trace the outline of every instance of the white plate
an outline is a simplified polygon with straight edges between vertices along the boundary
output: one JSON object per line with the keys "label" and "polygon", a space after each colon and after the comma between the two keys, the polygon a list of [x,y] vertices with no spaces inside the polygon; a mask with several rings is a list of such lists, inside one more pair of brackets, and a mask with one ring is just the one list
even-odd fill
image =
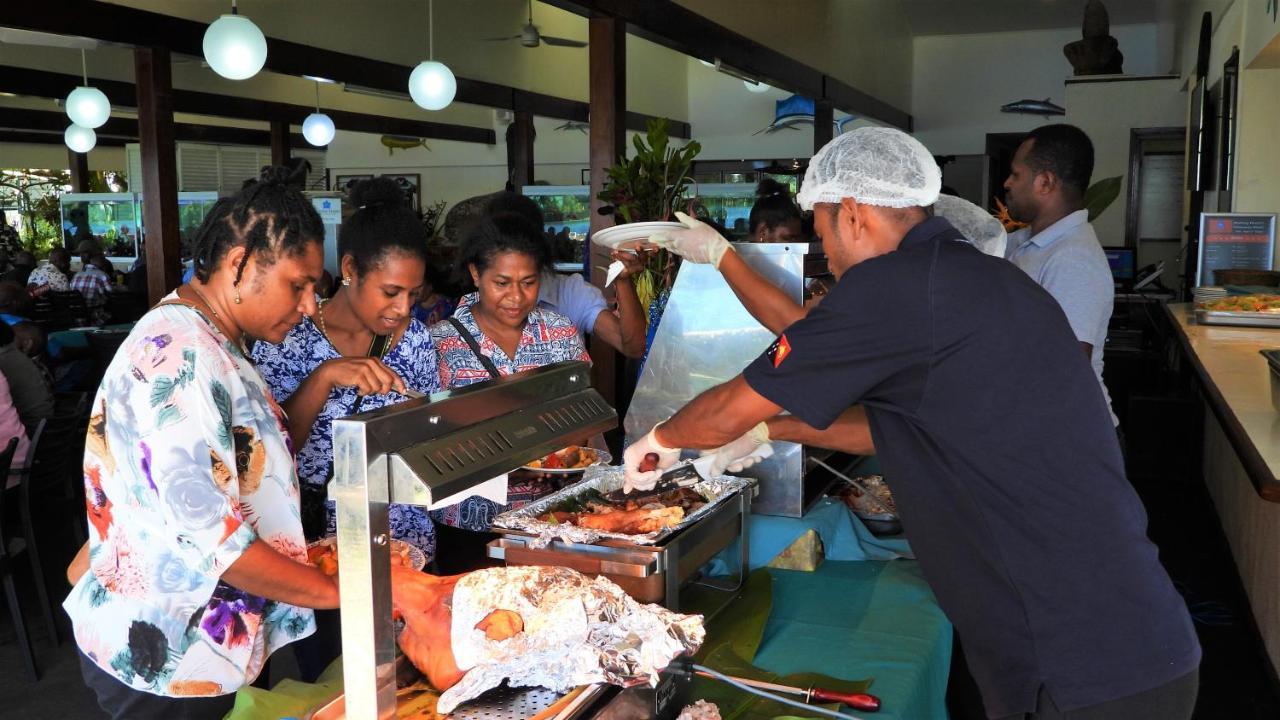
{"label": "white plate", "polygon": [[609,249],[634,249],[636,245],[642,244],[652,235],[665,230],[684,229],[684,224],[677,222],[671,222],[658,221],[654,222],[640,222],[617,225],[597,231],[590,236],[593,243]]}
{"label": "white plate", "polygon": [[579,446],[580,449],[589,449],[594,451],[597,455],[597,460],[590,465],[577,468],[553,468],[549,469],[545,468],[528,466],[522,466],[521,469],[537,473],[553,475],[566,475],[576,473],[582,473],[587,467],[605,465],[609,465],[612,460],[611,454],[606,451],[592,448],[585,448]]}
{"label": "white plate", "polygon": [[[424,551],[419,548],[408,543],[397,539],[391,539],[392,548],[398,552],[407,552],[410,562],[411,567],[416,570],[422,570],[424,569],[428,559]],[[309,544],[307,548],[326,546],[324,547],[333,546],[336,542],[336,537],[330,536],[316,541]]]}

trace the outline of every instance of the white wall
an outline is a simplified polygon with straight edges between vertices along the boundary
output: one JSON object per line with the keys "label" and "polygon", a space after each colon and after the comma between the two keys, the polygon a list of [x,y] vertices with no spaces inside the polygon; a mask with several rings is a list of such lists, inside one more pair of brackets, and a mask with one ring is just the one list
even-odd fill
{"label": "white wall", "polygon": [[[980,154],[985,152],[985,136],[989,133],[1022,133],[1062,118],[1002,113],[1001,105],[1022,99],[1049,99],[1062,106],[1066,101],[1063,83],[1073,72],[1062,51],[1064,45],[1081,37],[1078,28],[969,35],[915,37],[914,50],[911,111],[915,120],[916,136],[936,154]],[[1171,41],[1172,35],[1155,24],[1112,26],[1111,30],[1125,56],[1124,71],[1131,75],[1151,75],[1166,72],[1169,54],[1159,43]]]}
{"label": "white wall", "polygon": [[1128,189],[1128,165],[1131,128],[1180,127],[1185,125],[1186,97],[1178,78],[1104,82],[1074,82],[1066,85],[1065,96],[1066,115],[1061,121],[1078,126],[1091,138],[1095,152],[1094,181],[1119,175],[1125,176],[1119,197],[1111,207],[1094,221],[1093,225],[1102,246],[1123,246],[1125,241],[1126,200]]}
{"label": "white wall", "polygon": [[[65,169],[69,168],[67,148],[62,144],[32,144],[0,143],[0,168],[57,169]],[[90,170],[115,171],[126,171],[124,147],[99,147],[91,151],[88,156]]]}

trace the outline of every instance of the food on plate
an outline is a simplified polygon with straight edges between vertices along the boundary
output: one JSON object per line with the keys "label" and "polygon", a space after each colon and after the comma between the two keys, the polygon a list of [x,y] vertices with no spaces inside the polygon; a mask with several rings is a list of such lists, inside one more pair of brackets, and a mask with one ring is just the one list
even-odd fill
{"label": "food on plate", "polygon": [[624,686],[656,682],[658,672],[676,655],[696,652],[705,635],[701,616],[677,614],[655,605],[640,605],[608,579],[588,577],[566,567],[494,567],[451,577],[437,577],[407,568],[392,568],[392,602],[395,615],[404,619],[405,626],[399,637],[400,649],[441,694],[434,712],[445,715],[465,701],[505,682],[511,687],[542,686],[560,692],[591,682],[607,682]]}
{"label": "food on plate", "polygon": [[621,503],[612,502],[596,490],[588,491],[540,516],[541,520],[555,524],[566,523],[585,528],[625,534],[642,534],[659,531],[679,524],[685,516],[706,504],[706,498],[692,488],[678,488],[662,493],[650,495],[638,494]]}
{"label": "food on plate", "polygon": [[[326,575],[332,576],[337,574],[338,568],[338,559],[336,542],[330,541],[320,541],[308,547],[308,562],[324,571]],[[392,540],[390,550],[390,560],[393,567],[401,567],[412,568],[414,564],[411,555],[411,546],[407,543],[397,540]]]}
{"label": "food on plate", "polygon": [[831,494],[840,498],[853,512],[865,515],[897,515],[896,506],[890,489],[881,476],[869,476],[858,479],[870,493],[866,493],[854,483],[840,483]]}
{"label": "food on plate", "polygon": [[1280,313],[1280,295],[1268,294],[1255,294],[1253,295],[1226,297],[1202,303],[1198,306],[1205,310],[1214,311],[1237,312],[1257,312]]}
{"label": "food on plate", "polygon": [[650,452],[645,454],[638,468],[640,472],[650,472],[658,469],[660,458],[657,453]]}
{"label": "food on plate", "polygon": [[526,467],[544,469],[574,469],[585,468],[597,462],[599,457],[597,451],[591,448],[574,446],[557,451],[537,460],[529,462]]}

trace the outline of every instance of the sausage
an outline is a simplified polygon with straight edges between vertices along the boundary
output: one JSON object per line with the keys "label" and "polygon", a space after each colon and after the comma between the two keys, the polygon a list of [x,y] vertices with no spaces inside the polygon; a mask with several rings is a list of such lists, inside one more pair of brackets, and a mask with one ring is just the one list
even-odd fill
{"label": "sausage", "polygon": [[660,459],[657,453],[650,452],[644,456],[638,468],[640,472],[650,472],[658,469],[658,465]]}

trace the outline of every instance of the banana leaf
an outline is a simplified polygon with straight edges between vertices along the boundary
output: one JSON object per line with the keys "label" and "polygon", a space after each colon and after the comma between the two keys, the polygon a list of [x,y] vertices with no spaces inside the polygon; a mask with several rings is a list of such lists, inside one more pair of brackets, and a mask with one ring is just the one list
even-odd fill
{"label": "banana leaf", "polygon": [[1088,212],[1088,219],[1091,223],[1116,200],[1120,192],[1123,176],[1117,176],[1096,181],[1086,190],[1084,198],[1084,205]]}

